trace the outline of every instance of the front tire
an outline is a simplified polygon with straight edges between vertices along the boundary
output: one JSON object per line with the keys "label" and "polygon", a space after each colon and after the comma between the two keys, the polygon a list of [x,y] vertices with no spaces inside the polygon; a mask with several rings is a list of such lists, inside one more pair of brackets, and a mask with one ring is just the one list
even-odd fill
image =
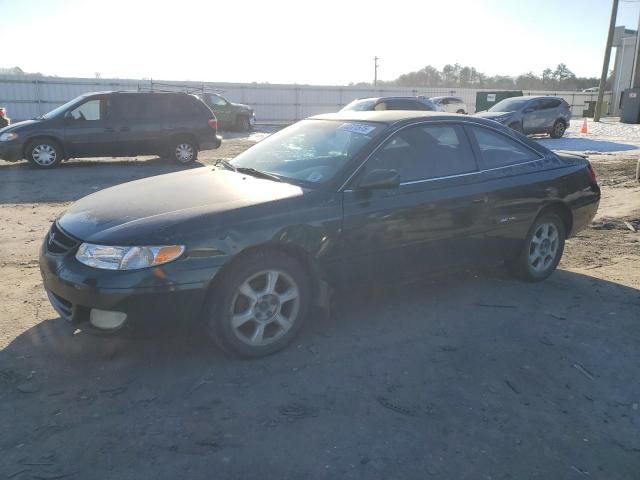
{"label": "front tire", "polygon": [[310,295],[309,279],[306,271],[295,259],[281,252],[256,252],[239,259],[223,277],[211,296],[206,320],[208,333],[213,340],[226,351],[242,357],[253,358],[260,357],[274,353],[286,347],[299,332],[307,315]]}
{"label": "front tire", "polygon": [[29,143],[25,151],[27,159],[33,167],[44,169],[54,168],[60,164],[63,159],[62,149],[58,143],[52,140],[46,139],[36,140]]}
{"label": "front tire", "polygon": [[565,122],[561,120],[557,120],[554,124],[552,128],[552,130],[550,134],[551,138],[561,138],[564,134],[566,130],[566,126]]}
{"label": "front tire", "polygon": [[554,272],[563,254],[566,232],[564,223],[560,217],[553,213],[548,213],[537,218],[528,233],[520,253],[516,259],[507,263],[508,268],[513,275],[525,281],[536,282],[544,280]]}
{"label": "front tire", "polygon": [[169,152],[170,158],[180,164],[187,165],[197,160],[197,153],[198,155],[197,145],[192,140],[185,138],[173,142],[169,148]]}

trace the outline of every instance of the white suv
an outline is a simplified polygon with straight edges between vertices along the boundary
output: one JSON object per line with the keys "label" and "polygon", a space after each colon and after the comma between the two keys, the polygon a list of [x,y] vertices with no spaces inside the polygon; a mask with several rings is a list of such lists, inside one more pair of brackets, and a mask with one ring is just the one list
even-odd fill
{"label": "white suv", "polygon": [[468,114],[468,108],[465,102],[459,97],[454,97],[442,96],[440,97],[433,97],[429,99],[437,105],[442,107],[443,111],[452,113]]}

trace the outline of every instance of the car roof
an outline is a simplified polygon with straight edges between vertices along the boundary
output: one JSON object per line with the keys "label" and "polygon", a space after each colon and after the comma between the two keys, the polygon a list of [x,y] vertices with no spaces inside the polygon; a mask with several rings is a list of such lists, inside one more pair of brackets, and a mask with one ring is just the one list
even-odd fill
{"label": "car roof", "polygon": [[383,97],[374,97],[358,98],[353,101],[381,101],[401,99],[422,100],[430,100],[426,97],[418,96],[387,96]]}
{"label": "car roof", "polygon": [[377,122],[391,124],[405,120],[418,119],[423,119],[459,120],[472,118],[466,115],[427,111],[389,110],[382,110],[380,111],[345,111],[334,113],[322,114],[310,117],[308,119],[319,120],[356,121],[360,121]]}

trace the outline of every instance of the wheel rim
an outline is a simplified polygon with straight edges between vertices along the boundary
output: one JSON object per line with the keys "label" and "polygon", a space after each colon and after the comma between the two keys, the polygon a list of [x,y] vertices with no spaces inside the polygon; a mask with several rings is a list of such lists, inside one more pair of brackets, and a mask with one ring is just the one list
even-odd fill
{"label": "wheel rim", "polygon": [[287,273],[277,270],[266,270],[253,275],[243,282],[234,296],[231,305],[231,325],[234,335],[241,341],[250,346],[257,347],[271,344],[279,339],[291,330],[297,318],[300,306],[300,297],[299,290],[294,280]]}
{"label": "wheel rim", "polygon": [[55,163],[57,158],[57,153],[54,147],[48,144],[41,144],[33,148],[31,156],[34,162],[39,165],[44,166],[49,166]]}
{"label": "wheel rim", "polygon": [[193,159],[194,151],[193,147],[189,144],[180,144],[176,147],[175,152],[176,158],[183,163],[189,162]]}
{"label": "wheel rim", "polygon": [[530,242],[528,258],[530,268],[537,273],[544,272],[553,265],[556,259],[559,249],[560,238],[558,228],[552,223],[545,223],[538,226],[535,231]]}
{"label": "wheel rim", "polygon": [[560,123],[557,124],[555,128],[555,134],[558,136],[562,136],[562,133],[563,135],[565,129],[564,124],[560,122]]}

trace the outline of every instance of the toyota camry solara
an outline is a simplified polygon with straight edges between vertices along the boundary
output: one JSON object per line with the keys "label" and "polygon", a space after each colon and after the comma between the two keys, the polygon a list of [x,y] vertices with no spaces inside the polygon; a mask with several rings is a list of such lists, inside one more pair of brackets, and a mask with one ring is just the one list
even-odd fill
{"label": "toyota camry solara", "polygon": [[555,270],[562,255],[565,239],[591,223],[601,195],[590,163],[581,157],[555,154],[532,140],[492,121],[436,112],[383,111],[379,112],[348,112],[311,117],[274,134],[228,162],[220,161],[212,166],[135,181],[94,193],[77,202],[55,221],[41,248],[40,264],[46,292],[58,313],[79,328],[113,331],[143,323],[198,323],[222,348],[242,356],[259,356],[275,352],[290,343],[313,308],[326,304],[329,291],[372,278],[391,283],[400,276],[419,275],[442,270],[503,262],[514,275],[528,281],[542,281]]}

